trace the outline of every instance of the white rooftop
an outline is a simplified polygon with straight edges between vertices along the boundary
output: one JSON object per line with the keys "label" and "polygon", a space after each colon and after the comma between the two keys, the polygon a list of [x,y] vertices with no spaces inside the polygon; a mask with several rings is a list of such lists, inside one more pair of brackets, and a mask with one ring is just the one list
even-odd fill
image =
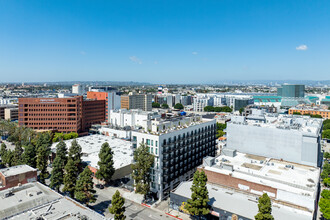
{"label": "white rooftop", "polygon": [[15,166],[7,168],[0,169],[0,173],[5,177],[8,177],[17,175],[28,172],[33,171],[37,171],[37,170],[27,165],[17,165],[19,166]]}
{"label": "white rooftop", "polygon": [[[117,169],[131,164],[133,159],[133,149],[131,148],[132,144],[131,142],[116,138],[103,135],[96,134],[82,137],[76,139],[78,143],[82,148],[82,154],[83,152],[82,160],[88,163],[91,167],[98,168],[97,162],[100,160],[98,155],[102,145],[107,141],[114,153],[113,160],[114,158],[114,168]],[[65,142],[68,149],[71,145],[72,140],[67,140],[63,142]],[[56,145],[59,143],[55,143],[52,145],[52,149],[55,153],[56,149]]]}
{"label": "white rooftop", "polygon": [[[237,152],[236,157],[221,155],[215,159],[215,165],[211,166],[206,166],[205,169],[215,172],[230,175],[233,177],[260,184],[272,187],[276,189],[288,192],[293,195],[284,200],[288,202],[298,204],[304,207],[311,209],[311,203],[302,201],[295,202],[295,197],[299,196],[309,201],[314,201],[316,197],[318,184],[319,183],[320,169],[315,167],[293,163],[285,161],[281,161],[276,159],[253,155]],[[233,167],[233,171],[224,168],[223,165],[228,165]]]}
{"label": "white rooftop", "polygon": [[44,217],[43,219],[51,220],[64,219],[77,220],[84,216],[91,220],[97,220],[106,219],[101,215],[73,200],[59,194],[38,182],[25,184],[19,187],[15,187],[1,191],[0,194],[0,219],[16,219],[23,220],[38,219],[38,217]]}
{"label": "white rooftop", "polygon": [[227,123],[239,124],[251,126],[265,127],[268,128],[286,129],[290,130],[291,129],[297,130],[312,135],[318,135],[322,126],[323,120],[318,118],[312,118],[309,116],[291,115],[287,115],[267,113],[260,114],[256,113],[257,114],[252,114],[247,117],[241,116],[235,116],[231,118],[231,122]]}
{"label": "white rooftop", "polygon": [[[254,217],[258,212],[258,202],[257,197],[250,194],[243,193],[219,186],[207,183],[207,186],[209,194],[210,204],[215,208],[216,208],[242,216],[249,219],[254,219]],[[311,220],[313,217],[311,212],[301,210],[282,205],[277,203],[272,203],[272,214],[274,219],[285,220]],[[191,191],[192,181],[188,182],[184,182],[180,184],[174,193],[181,196],[185,198],[191,198]]]}

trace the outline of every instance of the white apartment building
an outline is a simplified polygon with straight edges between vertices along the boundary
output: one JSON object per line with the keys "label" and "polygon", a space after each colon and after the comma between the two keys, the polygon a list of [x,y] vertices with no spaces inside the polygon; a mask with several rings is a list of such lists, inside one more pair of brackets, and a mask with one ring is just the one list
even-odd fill
{"label": "white apartment building", "polygon": [[214,156],[216,149],[216,121],[204,119],[200,116],[195,116],[179,117],[180,116],[166,119],[157,118],[150,120],[150,123],[143,129],[132,131],[133,148],[139,147],[142,142],[149,147],[150,153],[155,155],[154,167],[152,170],[152,178],[151,191],[157,198],[162,199],[167,198],[171,190],[178,186],[181,182],[192,178],[197,166],[202,165],[202,159],[206,156]]}
{"label": "white apartment building", "polygon": [[128,126],[133,128],[140,127],[146,128],[150,126],[151,120],[150,122],[151,119],[160,118],[161,116],[155,112],[147,112],[140,109],[133,109],[129,110],[125,109],[121,109],[117,110],[110,110],[109,121],[112,126],[119,127],[124,127]]}

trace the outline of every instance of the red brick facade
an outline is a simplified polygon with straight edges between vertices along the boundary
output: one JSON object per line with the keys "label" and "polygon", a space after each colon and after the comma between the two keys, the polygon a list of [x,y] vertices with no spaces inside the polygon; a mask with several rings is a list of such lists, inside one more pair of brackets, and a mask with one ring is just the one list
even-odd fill
{"label": "red brick facade", "polygon": [[24,173],[12,176],[7,177],[3,176],[0,172],[0,182],[2,182],[2,186],[4,187],[0,187],[0,191],[5,189],[17,186],[19,184],[25,184],[29,182],[32,182],[37,181],[37,170],[33,171],[31,171]]}
{"label": "red brick facade", "polygon": [[105,118],[105,101],[91,100],[83,100],[83,96],[74,96],[76,97],[64,98],[19,98],[19,125],[29,127],[39,131],[52,130],[65,133],[75,132],[80,133],[86,131],[92,124],[104,122]]}
{"label": "red brick facade", "polygon": [[[249,189],[245,191],[250,192],[253,190],[261,192],[266,191],[275,194],[275,199],[277,195],[277,189],[264,185],[256,183],[241,179],[233,177],[230,175],[223,174],[207,170],[204,169],[205,174],[207,175],[208,181],[208,182],[225,186],[240,190],[241,190],[238,185],[240,184],[246,186],[250,187],[249,188]],[[199,171],[202,168],[198,168]]]}

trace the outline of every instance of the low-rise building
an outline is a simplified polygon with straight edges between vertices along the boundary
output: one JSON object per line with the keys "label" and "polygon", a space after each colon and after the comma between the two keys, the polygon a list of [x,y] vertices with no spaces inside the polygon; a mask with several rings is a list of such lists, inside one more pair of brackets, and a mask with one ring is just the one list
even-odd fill
{"label": "low-rise building", "polygon": [[[112,178],[113,180],[122,178],[128,175],[132,172],[131,165],[133,161],[133,153],[132,142],[124,140],[103,135],[96,134],[94,135],[90,135],[82,137],[76,138],[77,143],[81,146],[82,150],[82,160],[87,163],[91,171],[95,174],[99,167],[97,163],[98,163],[99,159],[99,154],[102,144],[107,142],[113,151],[114,153],[113,160],[114,158],[114,164],[115,172]],[[67,140],[64,141],[69,149],[71,145],[72,140]],[[56,145],[59,143],[54,143],[51,147],[52,151],[56,153]]]}
{"label": "low-rise building", "polygon": [[302,105],[294,107],[293,107],[289,109],[288,113],[292,115],[292,114],[296,113],[300,113],[302,115],[308,114],[309,115],[319,115],[326,119],[330,119],[330,111],[328,108],[328,106],[311,106]]}
{"label": "low-rise building", "polygon": [[19,166],[15,166],[7,168],[0,169],[0,191],[4,190],[8,188],[14,187],[31,182],[37,181],[37,169],[35,169],[27,165],[17,165]]}
{"label": "low-rise building", "polygon": [[106,220],[106,218],[98,213],[70,198],[62,195],[54,191],[48,187],[38,182],[34,182],[23,185],[7,189],[0,192],[0,219],[18,219],[22,220],[41,219],[46,219],[51,220],[60,219],[77,220],[81,219],[92,220]]}
{"label": "low-rise building", "polygon": [[[275,219],[288,220],[310,220],[315,219],[319,189],[320,168],[308,166],[271,158],[231,151],[224,151],[221,156],[214,158],[212,157],[204,158],[203,165],[198,168],[206,173],[208,180],[207,187],[209,191],[210,204],[213,210],[213,214],[219,217],[219,219],[226,219],[235,214],[241,219],[253,219],[258,212],[258,197],[266,192],[272,201],[272,213]],[[177,208],[190,197],[191,193],[190,188],[192,182],[186,182],[178,187],[176,191],[171,194],[171,206]]]}

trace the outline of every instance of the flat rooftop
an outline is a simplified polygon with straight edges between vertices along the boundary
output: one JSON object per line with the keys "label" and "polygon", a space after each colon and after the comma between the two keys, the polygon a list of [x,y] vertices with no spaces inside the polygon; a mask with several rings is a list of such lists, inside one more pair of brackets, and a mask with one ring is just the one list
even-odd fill
{"label": "flat rooftop", "polygon": [[[118,169],[126,166],[132,164],[133,156],[133,149],[131,148],[132,144],[131,142],[127,141],[117,138],[97,134],[81,137],[76,139],[78,143],[82,148],[82,154],[83,152],[82,160],[88,163],[91,167],[98,168],[97,162],[100,160],[98,155],[100,151],[102,145],[107,141],[114,153],[114,169]],[[67,140],[63,142],[65,142],[68,149],[71,145],[72,140]],[[56,152],[56,145],[59,143],[54,143],[52,146],[52,151]]]}
{"label": "flat rooftop", "polygon": [[15,166],[7,168],[0,169],[0,172],[4,177],[8,177],[17,175],[22,174],[27,172],[36,171],[38,170],[36,169],[35,169],[27,165],[17,165],[19,166]]}
{"label": "flat rooftop", "polygon": [[1,191],[0,194],[0,219],[18,219],[23,220],[38,219],[38,217],[43,217],[43,219],[52,220],[64,219],[77,220],[84,216],[88,218],[85,219],[97,220],[106,219],[106,218],[90,209],[69,198],[59,194],[38,182],[25,184],[19,187],[15,187]]}
{"label": "flat rooftop", "polygon": [[[206,166],[205,169],[215,172],[230,175],[233,177],[268,186],[296,194],[303,195],[311,199],[315,199],[316,197],[320,173],[320,168],[288,162],[266,157],[236,152],[236,156],[232,157],[231,156],[221,155],[215,158],[215,165],[211,166]],[[228,165],[233,167],[233,171],[224,168],[223,165]]]}
{"label": "flat rooftop", "polygon": [[236,116],[232,117],[230,122],[227,123],[232,124],[239,124],[244,125],[261,127],[270,128],[274,128],[288,130],[295,130],[314,135],[318,135],[322,126],[323,119],[313,118],[309,117],[311,116],[289,115],[275,114],[271,113],[257,114],[252,114],[247,117],[241,116]]}
{"label": "flat rooftop", "polygon": [[[258,198],[249,194],[244,194],[237,191],[226,188],[208,183],[207,186],[210,200],[209,204],[216,208],[230,212],[250,219],[254,219],[254,217],[258,212]],[[272,214],[274,219],[285,220],[293,220],[291,219],[300,220],[311,220],[313,216],[311,212],[301,210],[285,206],[277,203],[272,203]],[[191,191],[192,181],[184,182],[180,184],[174,193],[181,196],[185,198],[191,198]]]}

